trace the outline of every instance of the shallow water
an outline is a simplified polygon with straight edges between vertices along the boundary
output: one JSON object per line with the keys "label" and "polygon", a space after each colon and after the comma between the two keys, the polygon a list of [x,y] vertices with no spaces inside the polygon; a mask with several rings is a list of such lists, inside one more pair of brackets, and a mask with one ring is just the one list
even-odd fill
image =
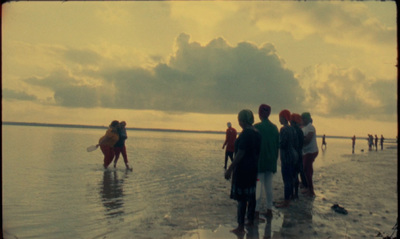
{"label": "shallow water", "polygon": [[[230,183],[223,179],[223,158],[224,152],[221,148],[224,140],[224,135],[217,134],[129,131],[126,143],[128,156],[133,172],[126,171],[121,157],[117,169],[103,170],[102,165],[103,157],[100,150],[88,153],[85,148],[96,143],[99,137],[104,134],[104,130],[21,126],[2,126],[3,222],[5,238],[206,238],[218,238],[225,237],[228,230],[236,225],[236,202],[229,199]],[[327,139],[328,146],[325,151],[321,151],[315,163],[315,168],[329,168],[352,159],[350,139]],[[281,231],[289,217],[283,212],[275,211],[276,215],[269,227],[272,234]],[[313,219],[317,221],[329,210],[328,204],[318,201]],[[333,201],[338,193],[327,190],[320,190],[319,195]],[[316,181],[323,181],[326,174],[326,169],[316,173]],[[365,142],[360,140],[360,148],[356,144],[356,156],[362,157],[364,153],[359,150]],[[260,233],[268,228],[259,228]],[[281,176],[277,172],[276,181]]]}

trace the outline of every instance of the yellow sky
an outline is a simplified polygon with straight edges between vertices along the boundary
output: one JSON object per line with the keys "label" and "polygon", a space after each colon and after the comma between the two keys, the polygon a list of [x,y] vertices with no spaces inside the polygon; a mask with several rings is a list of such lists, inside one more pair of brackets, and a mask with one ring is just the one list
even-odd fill
{"label": "yellow sky", "polygon": [[3,4],[2,12],[3,46],[2,64],[3,121],[11,121],[107,125],[113,119],[126,120],[131,127],[207,130],[224,130],[228,120],[238,127],[235,114],[245,107],[256,113],[259,103],[271,104],[273,110],[272,121],[279,125],[276,115],[285,108],[298,113],[308,111],[312,113],[317,131],[328,135],[363,136],[369,133],[397,137],[396,24],[395,2],[239,2],[235,1],[213,2],[208,1],[184,2],[68,2],[12,2]]}

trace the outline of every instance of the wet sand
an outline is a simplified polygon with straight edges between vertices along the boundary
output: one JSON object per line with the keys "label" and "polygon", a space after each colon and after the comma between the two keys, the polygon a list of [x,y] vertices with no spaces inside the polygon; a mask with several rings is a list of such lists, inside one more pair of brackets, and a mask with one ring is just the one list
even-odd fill
{"label": "wet sand", "polygon": [[[372,151],[357,155],[345,155],[346,162],[315,169],[314,174],[316,197],[312,198],[301,195],[299,199],[292,202],[289,208],[283,209],[273,208],[273,217],[265,223],[261,223],[251,228],[247,228],[247,235],[237,236],[230,232],[236,225],[236,203],[228,199],[229,185],[218,181],[214,187],[210,186],[210,196],[206,203],[194,207],[190,212],[194,214],[192,223],[197,224],[197,229],[185,235],[177,236],[183,238],[301,238],[382,238],[386,236],[395,236],[393,228],[397,219],[397,148],[389,148],[382,151]],[[279,171],[274,177],[274,201],[283,199],[283,184]],[[340,214],[331,209],[332,204],[338,204],[348,211],[347,215]],[[209,204],[210,208],[204,207]]]}

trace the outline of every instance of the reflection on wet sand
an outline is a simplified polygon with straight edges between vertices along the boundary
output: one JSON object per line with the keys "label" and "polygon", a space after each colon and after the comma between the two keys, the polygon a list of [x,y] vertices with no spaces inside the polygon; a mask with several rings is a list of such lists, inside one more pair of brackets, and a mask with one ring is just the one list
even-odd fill
{"label": "reflection on wet sand", "polygon": [[103,205],[106,210],[105,215],[107,218],[111,218],[119,216],[124,214],[124,207],[123,195],[124,197],[123,187],[124,179],[118,179],[118,171],[113,171],[105,170],[103,176],[103,181],[100,190]]}

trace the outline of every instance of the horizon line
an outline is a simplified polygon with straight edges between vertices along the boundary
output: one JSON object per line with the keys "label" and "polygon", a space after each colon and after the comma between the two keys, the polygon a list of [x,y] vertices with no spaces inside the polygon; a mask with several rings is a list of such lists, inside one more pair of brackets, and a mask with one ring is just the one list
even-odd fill
{"label": "horizon line", "polygon": [[[92,125],[72,124],[64,124],[48,123],[28,122],[6,121],[2,121],[2,125],[28,126],[43,127],[56,127],[73,128],[77,128],[100,129],[106,129],[109,127],[107,126]],[[219,134],[225,134],[225,131],[207,130],[195,130],[173,129],[151,128],[144,128],[129,127],[125,128],[128,130],[145,131],[168,132],[191,133],[198,133]],[[351,136],[343,136],[325,135],[326,138],[343,138],[350,139],[353,137]],[[324,135],[317,135],[318,138],[320,138]],[[386,138],[389,139],[394,139],[395,141],[395,138]],[[359,138],[363,138],[365,137],[361,137]]]}

